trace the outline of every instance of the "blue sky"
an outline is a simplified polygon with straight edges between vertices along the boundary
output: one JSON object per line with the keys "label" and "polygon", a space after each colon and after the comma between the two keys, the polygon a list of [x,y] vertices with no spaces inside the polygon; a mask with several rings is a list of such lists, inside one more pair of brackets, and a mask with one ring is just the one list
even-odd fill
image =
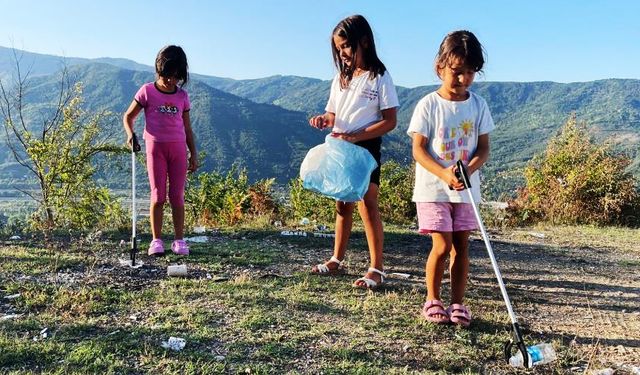
{"label": "blue sky", "polygon": [[334,73],[329,44],[331,30],[342,18],[357,13],[364,15],[372,26],[379,54],[397,84],[409,87],[437,83],[432,67],[434,56],[441,40],[450,31],[463,28],[473,31],[484,45],[488,56],[484,75],[477,79],[488,81],[545,81],[570,82],[614,78],[640,78],[640,21],[640,0],[570,0],[502,1],[494,0],[452,2],[423,0],[378,1],[374,0],[229,0],[225,1],[165,0],[56,1],[0,0],[4,15],[0,27],[0,45],[34,52],[75,57],[123,57],[152,66],[157,51],[165,44],[179,44],[186,49],[192,72],[236,79],[258,78],[278,74],[330,79]]}

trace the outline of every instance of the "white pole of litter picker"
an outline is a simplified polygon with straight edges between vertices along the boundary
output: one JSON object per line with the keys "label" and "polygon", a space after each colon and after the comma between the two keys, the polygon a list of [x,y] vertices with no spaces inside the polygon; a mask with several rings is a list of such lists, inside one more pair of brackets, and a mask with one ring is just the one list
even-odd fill
{"label": "white pole of litter picker", "polygon": [[483,239],[489,256],[504,300],[512,323],[515,324],[517,323],[516,317],[514,312],[502,278],[501,272],[500,271],[491,246],[488,235],[483,224],[478,207],[473,197],[471,190],[470,180],[464,165],[461,161],[458,161],[457,166],[458,169],[463,178],[461,180],[464,184],[469,198],[472,204],[475,216],[482,234]]}
{"label": "white pole of litter picker", "polygon": [[524,367],[530,367],[526,346],[523,341],[521,332],[501,275],[498,265],[481,217],[478,206],[473,197],[470,180],[464,164],[460,159],[456,164],[457,169],[456,172],[457,177],[463,184],[467,193],[473,208],[476,219],[482,234],[483,239],[495,273],[498,283],[510,317],[513,329],[513,339],[506,343],[504,349],[505,358],[509,360],[511,349],[514,343],[523,356]]}
{"label": "white pole of litter picker", "polygon": [[135,240],[136,236],[136,179],[135,177],[136,173],[135,152],[131,151],[132,175],[132,236]]}
{"label": "white pole of litter picker", "polygon": [[135,132],[132,136],[131,153],[131,161],[132,167],[131,169],[132,173],[131,177],[132,181],[132,228],[131,247],[130,254],[131,266],[135,268],[135,258],[137,251],[136,224],[136,167],[136,162],[135,153],[141,149],[139,144]]}

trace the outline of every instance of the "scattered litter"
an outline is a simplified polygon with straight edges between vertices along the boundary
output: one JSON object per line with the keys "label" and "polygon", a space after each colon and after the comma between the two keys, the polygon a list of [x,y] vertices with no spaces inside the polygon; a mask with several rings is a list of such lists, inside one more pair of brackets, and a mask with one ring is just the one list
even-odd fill
{"label": "scattered litter", "polygon": [[546,235],[544,233],[536,232],[528,232],[529,235],[536,238],[540,238],[541,239],[546,238]]}
{"label": "scattered litter", "polygon": [[184,338],[174,337],[170,337],[168,341],[163,341],[161,346],[166,349],[170,349],[174,351],[180,351],[184,348],[186,344],[186,340]]}
{"label": "scattered litter", "polygon": [[8,239],[13,240],[20,240],[21,238],[20,236],[16,235],[12,236]]}
{"label": "scattered litter", "polygon": [[174,277],[179,276],[186,276],[187,274],[187,268],[185,264],[181,264],[183,265],[169,265],[167,268],[167,272],[168,276]]}
{"label": "scattered litter", "polygon": [[196,236],[192,237],[188,237],[184,239],[184,240],[188,242],[199,243],[204,243],[208,242],[209,239],[208,236]]}
{"label": "scattered litter", "polygon": [[12,319],[18,318],[23,315],[21,314],[8,314],[1,317],[0,316],[0,321],[4,321]]}
{"label": "scattered litter", "polygon": [[206,227],[202,226],[197,226],[193,228],[193,233],[200,234],[205,233],[206,231]]}
{"label": "scattered litter", "polygon": [[410,274],[406,273],[402,273],[392,272],[394,273],[389,273],[388,276],[393,276],[405,279],[409,279],[411,276]]}
{"label": "scattered litter", "polygon": [[408,352],[410,350],[411,346],[407,344],[408,345],[403,346],[403,350],[404,352]]}
{"label": "scattered litter", "polygon": [[133,321],[137,321],[137,319],[138,319],[136,315],[131,315],[130,314],[129,319]]}
{"label": "scattered litter", "polygon": [[122,239],[119,244],[119,248],[120,246],[121,248],[126,246],[127,243],[126,242],[124,239]]}
{"label": "scattered litter", "polygon": [[127,266],[127,267],[136,269],[141,267],[145,264],[142,261],[138,260],[136,260],[136,262],[134,266],[132,266],[132,263],[130,259],[124,260],[126,259],[119,259],[119,262],[121,266]]}
{"label": "scattered litter", "polygon": [[310,220],[307,218],[305,217],[301,219],[300,224],[301,225],[308,225],[310,224]]}
{"label": "scattered litter", "polygon": [[116,334],[120,332],[120,330],[116,330],[116,331],[111,332],[107,334],[107,336],[111,336]]}
{"label": "scattered litter", "polygon": [[33,341],[37,341],[46,339],[48,336],[48,328],[44,327],[40,332],[38,336],[34,336],[33,339]]}
{"label": "scattered litter", "polygon": [[280,221],[275,221],[273,224],[274,226],[280,228],[278,227],[282,227],[282,222]]}
{"label": "scattered litter", "polygon": [[206,278],[210,280],[211,278],[212,280],[212,278],[211,274],[207,273],[206,276]]}
{"label": "scattered litter", "polygon": [[215,276],[217,277],[212,277],[211,280],[213,282],[221,282],[229,280],[229,278],[228,277],[220,276]]}
{"label": "scattered litter", "polygon": [[19,293],[11,295],[9,295],[4,297],[4,299],[10,300],[15,299],[19,297],[20,297],[21,294]]}
{"label": "scattered litter", "polygon": [[323,233],[315,232],[313,233],[314,237],[320,237],[335,238],[335,234],[333,233]]}
{"label": "scattered litter", "polygon": [[221,355],[218,355],[214,357],[215,360],[221,362],[219,361],[223,361],[225,360],[225,356]]}
{"label": "scattered litter", "polygon": [[307,237],[307,233],[304,231],[292,231],[284,230],[286,231],[282,231],[281,234],[283,236],[298,236]]}

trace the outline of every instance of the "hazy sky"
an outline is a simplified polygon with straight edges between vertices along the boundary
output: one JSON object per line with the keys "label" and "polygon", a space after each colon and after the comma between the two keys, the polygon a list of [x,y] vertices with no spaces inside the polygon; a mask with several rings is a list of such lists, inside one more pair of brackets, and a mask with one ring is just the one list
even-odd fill
{"label": "hazy sky", "polygon": [[279,74],[330,79],[334,73],[329,42],[331,30],[344,17],[358,13],[364,15],[372,25],[379,55],[398,85],[413,87],[438,82],[431,66],[440,41],[450,31],[463,28],[473,31],[484,45],[488,56],[484,76],[478,79],[489,81],[550,81],[563,82],[586,81],[609,78],[640,78],[640,0],[562,0],[508,1],[488,0],[464,1],[397,0],[393,1],[361,0],[170,0],[115,0],[103,1],[81,0],[31,1],[0,0],[3,17],[0,27],[0,45],[34,52],[75,57],[122,57],[152,66],[157,51],[165,44],[180,44],[186,51],[192,72],[236,79],[258,78]]}

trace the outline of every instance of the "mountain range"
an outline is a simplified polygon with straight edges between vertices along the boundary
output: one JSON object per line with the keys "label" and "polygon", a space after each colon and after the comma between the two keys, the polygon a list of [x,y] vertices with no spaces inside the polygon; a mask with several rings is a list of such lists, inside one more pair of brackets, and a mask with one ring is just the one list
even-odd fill
{"label": "mountain range", "polygon": [[[187,87],[192,103],[191,117],[199,151],[204,153],[201,170],[228,170],[233,163],[246,167],[251,179],[275,177],[280,184],[297,175],[300,163],[308,149],[322,142],[325,134],[308,126],[307,119],[313,114],[322,113],[328,97],[330,81],[296,76],[275,76],[258,79],[240,80],[195,74],[191,74]],[[617,149],[628,153],[634,160],[630,171],[640,177],[640,79],[610,79],[588,82],[566,83],[544,82],[484,82],[481,75],[471,89],[486,99],[497,126],[491,136],[491,157],[485,168],[485,194],[494,199],[505,193],[510,194],[521,182],[521,169],[534,154],[543,150],[547,142],[572,113],[587,123],[595,138],[611,140]],[[124,139],[120,117],[141,84],[154,79],[153,68],[126,59],[110,58],[93,59],[73,58],[37,54],[0,47],[0,78],[7,87],[15,70],[15,56],[19,57],[22,72],[29,71],[31,79],[27,102],[38,105],[54,91],[59,81],[59,70],[66,65],[73,79],[82,83],[85,108],[91,111],[106,109],[116,114],[106,130],[119,142]],[[433,85],[411,88],[397,87],[400,104],[397,128],[387,135],[383,144],[383,159],[409,164],[411,160],[410,143],[406,131],[416,101],[438,87]],[[14,183],[24,175],[11,158],[3,141],[0,145],[0,182],[8,184]],[[113,173],[107,177],[111,185],[118,186],[126,180],[124,173]],[[120,170],[126,168],[127,159],[122,157]],[[138,122],[139,133],[143,122]]]}

